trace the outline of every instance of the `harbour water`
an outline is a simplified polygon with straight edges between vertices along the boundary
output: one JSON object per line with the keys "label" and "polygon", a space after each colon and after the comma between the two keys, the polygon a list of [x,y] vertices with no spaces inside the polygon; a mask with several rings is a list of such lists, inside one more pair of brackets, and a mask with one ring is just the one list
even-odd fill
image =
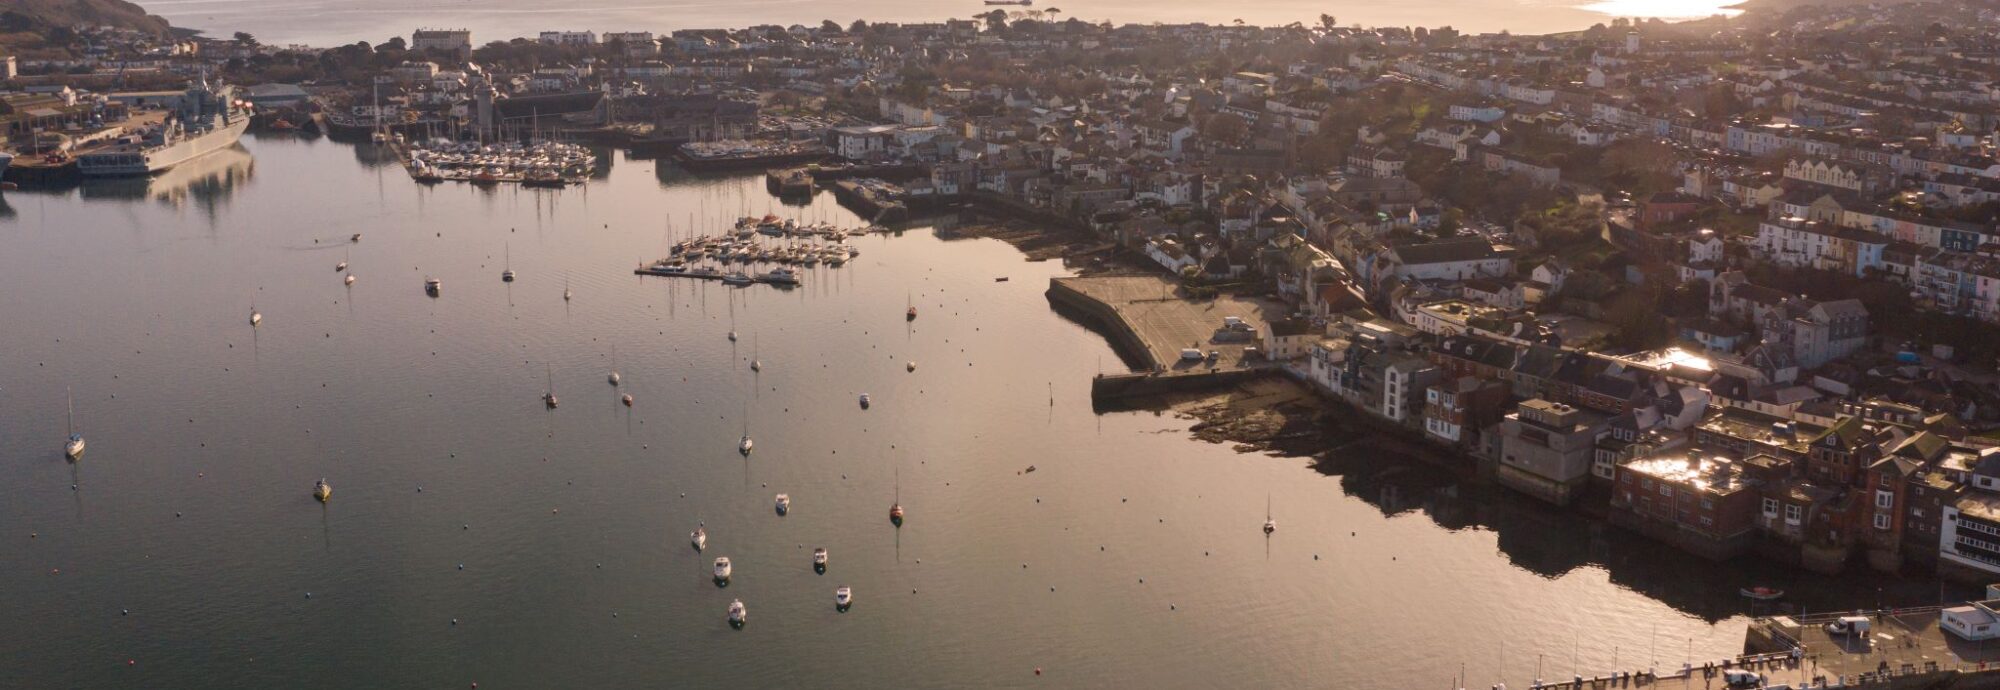
{"label": "harbour water", "polygon": [[[1754,562],[1718,566],[1463,479],[1358,437],[1321,460],[1247,455],[1190,438],[1187,421],[1149,412],[1091,413],[1089,378],[1119,361],[1103,338],[1053,312],[1041,292],[1061,265],[1029,262],[997,240],[940,240],[925,229],[852,239],[863,252],[843,269],[814,268],[796,291],[632,276],[633,265],[664,254],[670,237],[752,212],[858,224],[823,193],[808,207],[781,206],[757,176],[693,177],[664,163],[606,154],[599,180],[562,191],[417,185],[376,151],[319,139],[251,135],[238,150],[122,187],[7,192],[0,210],[0,569],[0,687],[567,687],[823,685],[837,687],[1447,687],[1462,670],[1470,686],[1639,668],[1737,653],[1749,607],[1738,586],[1783,586],[1808,609],[1935,602],[1936,584],[1820,578]],[[62,460],[65,385],[90,448],[80,463]],[[735,561],[733,583],[719,591],[707,575],[716,555]],[[738,597],[749,606],[749,626],[731,631],[724,609]],[[631,409],[606,381],[614,344]],[[855,608],[836,614],[833,590],[853,586]],[[899,494],[910,520],[897,530],[885,514]],[[309,492],[322,476],[337,489],[324,507]],[[829,572],[813,574],[811,551],[830,549]],[[545,366],[562,406],[544,410]],[[694,553],[686,537],[702,523],[709,549]],[[757,448],[747,459],[734,450],[746,428]],[[1261,534],[1267,496],[1280,529]],[[332,267],[345,260],[358,281],[348,288]],[[790,515],[774,514],[775,493],[791,495]],[[435,300],[421,290],[430,275],[444,281]],[[517,282],[498,279],[508,248]]]}
{"label": "harbour water", "polygon": [[[467,28],[479,44],[553,30],[650,30],[660,34],[677,29],[737,28],[758,25],[817,25],[827,18],[846,26],[857,18],[872,22],[936,22],[995,10],[974,0],[948,6],[908,0],[862,0],[837,4],[796,0],[721,3],[708,0],[600,0],[586,8],[555,6],[524,0],[268,0],[159,0],[140,3],[150,12],[164,16],[176,26],[199,28],[219,37],[246,30],[268,44],[348,45],[360,39],[377,44],[420,27]],[[1296,0],[1277,0],[1223,8],[1194,0],[1145,1],[1137,0],[1046,0],[1033,8],[1001,7],[1005,10],[1059,9],[1055,19],[1075,17],[1090,21],[1229,24],[1238,19],[1250,24],[1278,26],[1296,21],[1315,26],[1321,13],[1331,13],[1344,25],[1454,27],[1462,31],[1540,33],[1580,30],[1617,16],[1683,19],[1730,13],[1737,0],[1430,0],[1415,2],[1372,0],[1334,5]]]}

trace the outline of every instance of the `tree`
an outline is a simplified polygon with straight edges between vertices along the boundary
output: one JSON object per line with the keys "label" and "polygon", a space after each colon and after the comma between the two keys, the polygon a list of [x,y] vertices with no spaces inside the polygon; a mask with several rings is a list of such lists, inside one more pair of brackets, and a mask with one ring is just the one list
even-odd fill
{"label": "tree", "polygon": [[822,23],[820,28],[821,32],[831,34],[839,34],[843,31],[839,24],[830,19],[825,19]]}
{"label": "tree", "polygon": [[853,34],[865,34],[870,26],[862,19],[857,19],[849,25],[847,32]]}
{"label": "tree", "polygon": [[1337,28],[1337,20],[1333,15],[1322,13],[1318,19],[1319,25],[1323,31],[1330,33]]}
{"label": "tree", "polygon": [[247,32],[238,31],[233,34],[233,39],[239,46],[246,47],[254,47],[258,45],[258,42],[252,34]]}
{"label": "tree", "polygon": [[388,40],[375,46],[375,50],[379,52],[388,51],[402,51],[407,49],[407,42],[400,36],[395,36]]}
{"label": "tree", "polygon": [[1248,124],[1242,117],[1229,113],[1221,113],[1212,116],[1203,124],[1202,133],[1204,137],[1216,141],[1233,144],[1241,140],[1248,131]]}

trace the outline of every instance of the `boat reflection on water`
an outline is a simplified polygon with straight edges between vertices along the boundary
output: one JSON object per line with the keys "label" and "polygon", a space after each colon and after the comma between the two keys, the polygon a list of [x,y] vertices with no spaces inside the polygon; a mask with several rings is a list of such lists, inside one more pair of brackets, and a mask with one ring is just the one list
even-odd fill
{"label": "boat reflection on water", "polygon": [[238,187],[248,182],[254,170],[254,156],[239,143],[189,161],[153,176],[95,178],[83,181],[78,188],[79,195],[86,200],[153,200],[178,208],[193,202],[212,210],[218,203],[227,201]]}

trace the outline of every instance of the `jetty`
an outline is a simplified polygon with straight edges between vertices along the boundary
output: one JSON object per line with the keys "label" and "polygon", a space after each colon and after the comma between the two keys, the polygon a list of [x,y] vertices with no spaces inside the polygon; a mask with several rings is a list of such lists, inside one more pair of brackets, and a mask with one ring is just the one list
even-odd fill
{"label": "jetty", "polygon": [[[1793,656],[1799,661],[1785,674],[1767,674],[1773,683],[1786,682],[1801,687],[1893,688],[1897,690],[1937,690],[1971,688],[2000,688],[2000,632],[1993,615],[2000,606],[2000,598],[1952,606],[1930,606],[1755,618],[1746,631],[1745,651],[1757,654]],[[1868,624],[1861,634],[1844,634],[1828,628],[1842,618],[1867,620]],[[1946,626],[1964,624],[1964,632]]]}

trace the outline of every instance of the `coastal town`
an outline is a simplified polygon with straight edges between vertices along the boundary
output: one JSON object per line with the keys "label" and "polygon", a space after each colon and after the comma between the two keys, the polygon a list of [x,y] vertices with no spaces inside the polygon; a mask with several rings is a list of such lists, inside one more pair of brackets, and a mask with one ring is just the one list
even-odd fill
{"label": "coastal town", "polygon": [[[1105,398],[1289,381],[1380,431],[1440,450],[1452,466],[1560,510],[1575,511],[1704,559],[1762,558],[1831,577],[1861,569],[1978,584],[2000,578],[2000,309],[2000,1],[1752,5],[1738,15],[1674,23],[1618,18],[1581,31],[1537,36],[1343,25],[1334,15],[1286,26],[1110,24],[1030,4],[942,21],[603,32],[565,26],[518,38],[423,26],[382,42],[333,46],[265,45],[249,34],[209,38],[139,24],[46,26],[19,15],[0,18],[41,36],[0,56],[0,149],[9,185],[72,185],[115,156],[148,156],[182,138],[162,124],[215,116],[215,134],[282,131],[392,149],[415,184],[519,182],[541,195],[590,184],[603,148],[671,160],[691,171],[757,170],[787,194],[832,194],[881,229],[939,213],[971,214],[1016,229],[1003,240],[1049,247],[1081,276],[1054,279],[1048,299],[1111,337],[1132,372],[1101,376],[1094,389]],[[2000,636],[1996,605],[1950,609],[1977,642]],[[446,154],[460,174],[435,172]]]}

